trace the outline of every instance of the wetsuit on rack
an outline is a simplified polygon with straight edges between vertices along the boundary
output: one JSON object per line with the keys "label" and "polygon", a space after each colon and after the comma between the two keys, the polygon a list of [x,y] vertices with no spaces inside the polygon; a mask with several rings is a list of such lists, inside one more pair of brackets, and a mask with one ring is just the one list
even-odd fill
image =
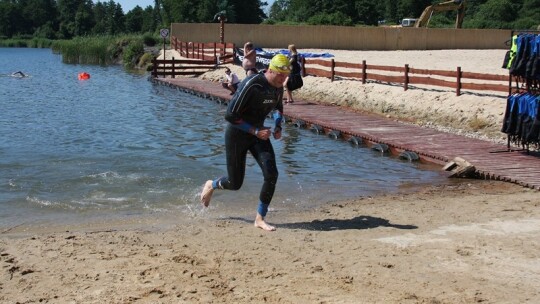
{"label": "wetsuit on rack", "polygon": [[535,141],[538,144],[540,144],[540,96],[536,96],[536,100],[537,104],[536,115],[533,124],[529,133],[528,136],[527,140],[533,142]]}
{"label": "wetsuit on rack", "polygon": [[509,50],[508,57],[508,61],[506,66],[503,66],[503,68],[507,68],[507,69],[511,70],[513,65],[515,64],[514,61],[516,57],[517,53],[517,43],[518,35],[514,35],[511,39],[511,49]]}
{"label": "wetsuit on rack", "polygon": [[264,181],[259,198],[261,203],[268,205],[273,197],[278,176],[275,155],[270,139],[264,140],[257,138],[254,134],[263,128],[267,115],[274,111],[273,115],[275,128],[281,128],[283,106],[282,101],[283,89],[274,87],[269,84],[263,73],[259,73],[247,78],[240,83],[238,90],[228,106],[225,118],[228,122],[225,134],[225,144],[228,176],[214,180],[212,187],[231,190],[239,190],[244,181],[247,151],[251,153],[256,160],[263,173]]}
{"label": "wetsuit on rack", "polygon": [[519,106],[519,102],[518,102],[520,94],[515,93],[507,97],[507,104],[505,114],[503,121],[503,126],[501,132],[505,133],[511,136],[516,134],[516,129],[518,117]]}

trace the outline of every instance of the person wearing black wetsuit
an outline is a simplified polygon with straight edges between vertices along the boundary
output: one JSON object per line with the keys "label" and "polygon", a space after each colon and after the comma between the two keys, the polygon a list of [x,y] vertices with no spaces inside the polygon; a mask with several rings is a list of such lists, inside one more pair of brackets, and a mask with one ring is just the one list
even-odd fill
{"label": "person wearing black wetsuit", "polygon": [[28,76],[21,71],[18,71],[13,73],[12,72],[11,76],[16,77],[26,77]]}
{"label": "person wearing black wetsuit", "polygon": [[[240,189],[244,181],[247,151],[251,153],[256,160],[262,171],[264,180],[260,194],[258,207],[255,222],[255,226],[271,232],[276,228],[266,223],[264,219],[275,190],[278,176],[275,155],[269,136],[273,134],[274,139],[281,139],[281,127],[283,107],[283,83],[290,71],[290,64],[286,56],[279,54],[272,58],[268,69],[264,72],[250,76],[240,83],[237,91],[229,103],[225,117],[228,122],[225,133],[225,145],[228,176],[206,181],[201,194],[201,202],[205,208],[209,205],[214,189],[236,190]],[[273,111],[274,131],[264,125],[266,116]]]}
{"label": "person wearing black wetsuit", "polygon": [[301,75],[301,67],[299,62],[298,53],[295,45],[291,43],[288,47],[291,66],[291,70],[290,74],[285,81],[284,86],[284,91],[285,89],[287,99],[286,99],[285,103],[294,103],[292,95],[292,91],[301,88],[303,85],[303,81]]}

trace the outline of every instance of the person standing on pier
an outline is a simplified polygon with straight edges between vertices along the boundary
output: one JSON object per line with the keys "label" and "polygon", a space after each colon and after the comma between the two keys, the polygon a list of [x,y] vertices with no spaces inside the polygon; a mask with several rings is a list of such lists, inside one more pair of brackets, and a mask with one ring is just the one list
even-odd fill
{"label": "person standing on pier", "polygon": [[[262,170],[264,181],[260,192],[257,212],[254,224],[257,227],[267,231],[275,231],[275,227],[268,224],[265,219],[276,186],[278,175],[275,154],[270,139],[271,134],[276,139],[281,139],[281,127],[283,108],[283,84],[290,71],[290,64],[288,58],[282,54],[278,54],[271,59],[269,67],[266,71],[247,78],[240,84],[238,90],[229,103],[225,117],[228,122],[225,133],[225,147],[228,176],[206,181],[199,198],[204,207],[208,207],[213,193],[215,189],[234,190],[239,190],[244,182],[247,152],[250,152]],[[264,125],[266,116],[273,111],[274,124],[273,133],[270,127]]]}
{"label": "person standing on pier", "polygon": [[283,102],[292,104],[294,101],[292,95],[292,91],[300,88],[303,86],[303,82],[301,74],[301,67],[299,63],[299,59],[298,52],[294,44],[290,44],[288,47],[291,66],[291,72],[285,81],[284,88],[287,99]]}
{"label": "person standing on pier", "polygon": [[244,57],[242,62],[242,66],[246,73],[246,76],[248,76],[259,73],[256,67],[256,50],[252,42],[246,42],[244,46]]}

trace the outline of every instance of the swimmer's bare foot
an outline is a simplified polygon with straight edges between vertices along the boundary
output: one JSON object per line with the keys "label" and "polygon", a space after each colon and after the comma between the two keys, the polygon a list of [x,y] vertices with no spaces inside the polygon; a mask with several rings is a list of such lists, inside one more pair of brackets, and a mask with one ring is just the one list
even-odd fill
{"label": "swimmer's bare foot", "polygon": [[212,186],[212,180],[208,180],[205,184],[202,190],[200,200],[204,207],[208,207],[214,190]]}
{"label": "swimmer's bare foot", "polygon": [[257,214],[255,221],[254,226],[262,229],[266,231],[275,231],[276,229],[275,227],[270,225],[265,222],[263,217],[261,215]]}

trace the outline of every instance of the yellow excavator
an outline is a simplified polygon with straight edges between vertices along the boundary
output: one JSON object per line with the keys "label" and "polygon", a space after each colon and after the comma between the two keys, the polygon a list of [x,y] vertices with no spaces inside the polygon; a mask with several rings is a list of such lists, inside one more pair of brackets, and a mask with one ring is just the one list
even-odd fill
{"label": "yellow excavator", "polygon": [[465,0],[453,0],[449,1],[443,2],[431,5],[425,8],[420,17],[415,21],[414,27],[419,28],[424,27],[428,27],[429,22],[434,12],[448,11],[457,10],[457,15],[456,19],[455,28],[461,28],[462,26],[464,16],[465,12]]}

